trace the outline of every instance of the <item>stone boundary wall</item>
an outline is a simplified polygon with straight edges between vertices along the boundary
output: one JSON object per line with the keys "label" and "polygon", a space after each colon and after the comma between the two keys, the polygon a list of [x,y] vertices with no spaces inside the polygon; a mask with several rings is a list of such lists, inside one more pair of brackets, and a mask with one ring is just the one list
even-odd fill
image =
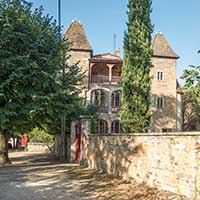
{"label": "stone boundary wall", "polygon": [[135,181],[139,183],[145,182],[150,186],[184,195],[185,195],[191,199],[200,200],[200,133],[194,132],[187,132],[183,133],[155,134],[150,133],[148,134],[122,135],[83,135],[82,154],[83,163],[87,165],[90,168],[100,170],[109,174],[122,177],[126,179]]}
{"label": "stone boundary wall", "polygon": [[28,151],[31,152],[45,152],[43,153],[51,152],[51,150],[54,150],[54,144],[52,143],[47,144],[43,143],[28,143]]}

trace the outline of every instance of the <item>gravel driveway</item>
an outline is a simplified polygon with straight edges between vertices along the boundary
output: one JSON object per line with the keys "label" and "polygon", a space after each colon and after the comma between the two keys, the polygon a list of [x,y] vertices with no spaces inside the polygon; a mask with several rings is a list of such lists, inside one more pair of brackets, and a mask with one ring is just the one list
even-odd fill
{"label": "gravel driveway", "polygon": [[184,198],[171,193],[149,188],[144,185],[135,185],[123,182],[117,178],[109,177],[96,171],[82,168],[75,164],[62,164],[55,161],[53,155],[48,154],[21,152],[17,152],[15,153],[11,153],[12,162],[13,162],[12,166],[0,168],[0,200],[61,200],[124,200],[181,200],[186,198]]}

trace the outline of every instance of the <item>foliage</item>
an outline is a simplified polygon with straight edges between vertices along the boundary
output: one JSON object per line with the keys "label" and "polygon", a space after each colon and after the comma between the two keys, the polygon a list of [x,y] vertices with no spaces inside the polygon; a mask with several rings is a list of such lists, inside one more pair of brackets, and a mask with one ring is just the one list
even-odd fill
{"label": "foliage", "polygon": [[32,11],[32,4],[25,1],[17,0],[13,1],[9,0],[3,0],[0,4],[0,92],[0,130],[6,129],[16,131],[23,130],[30,130],[36,126],[41,128],[48,127],[48,125],[60,120],[64,113],[66,116],[70,115],[74,108],[74,103],[79,100],[75,86],[74,86],[80,78],[77,65],[69,66],[65,66],[66,75],[64,81],[62,75],[62,64],[69,57],[65,55],[67,48],[66,40],[61,43],[59,29],[54,21],[48,15],[43,17],[43,9],[41,8]]}
{"label": "foliage", "polygon": [[184,91],[183,111],[184,117],[184,130],[197,130],[197,125],[200,124],[200,79],[200,66],[194,66],[190,65],[191,69],[184,70],[183,74],[181,78],[185,80]]}
{"label": "foliage", "polygon": [[54,139],[54,136],[51,135],[42,130],[38,129],[40,128],[37,128],[33,129],[30,133],[29,131],[28,137],[29,135],[30,142],[34,142],[45,143],[53,143]]}
{"label": "foliage", "polygon": [[185,80],[185,83],[184,88],[192,90],[196,96],[200,96],[200,92],[199,94],[200,88],[200,66],[196,66],[190,65],[191,69],[189,70],[184,70],[183,74],[181,78]]}
{"label": "foliage", "polygon": [[188,131],[196,131],[198,130],[198,126],[196,125],[200,124],[200,98],[196,96],[192,89],[185,89],[183,92],[183,123],[183,130]]}
{"label": "foliage", "polygon": [[[67,61],[69,57],[66,53],[68,49],[68,43],[64,39],[61,43],[61,37],[59,28],[50,16],[43,16],[43,8],[33,10],[32,5],[24,0],[2,0],[0,3],[0,89],[0,134],[11,132],[27,132],[31,130],[35,127],[54,133],[50,128],[60,126],[61,117],[65,114],[66,119],[70,120],[74,109],[80,100],[78,97],[78,91],[76,85],[82,77],[79,74],[79,70],[77,65],[68,66]],[[62,71],[66,72],[64,77]],[[1,148],[0,151],[5,152]]]}
{"label": "foliage", "polygon": [[151,114],[149,109],[150,105],[150,80],[149,73],[152,66],[151,59],[152,54],[151,45],[151,37],[153,26],[152,28],[150,16],[151,10],[151,0],[129,0],[128,9],[128,30],[125,34],[124,41],[124,57],[122,79],[122,103],[121,120],[124,131],[129,132],[146,132],[148,128],[150,121]]}

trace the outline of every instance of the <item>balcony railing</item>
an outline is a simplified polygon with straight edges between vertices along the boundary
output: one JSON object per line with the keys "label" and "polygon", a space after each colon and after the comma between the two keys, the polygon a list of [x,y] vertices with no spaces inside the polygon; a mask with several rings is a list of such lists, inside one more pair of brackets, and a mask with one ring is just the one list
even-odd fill
{"label": "balcony railing", "polygon": [[97,75],[99,76],[92,76],[91,79],[91,83],[98,83],[109,82],[109,77],[107,76],[103,76]]}
{"label": "balcony railing", "polygon": [[112,76],[112,82],[116,82],[121,83],[122,78],[118,76]]}
{"label": "balcony railing", "polygon": [[118,113],[120,111],[120,107],[112,107],[111,109],[112,113]]}
{"label": "balcony railing", "polygon": [[[91,83],[99,83],[110,82],[109,79],[109,77],[107,76],[95,75],[97,76],[92,76],[91,79]],[[112,76],[111,81],[112,82],[122,83],[121,82],[121,77],[116,76]]]}
{"label": "balcony railing", "polygon": [[108,113],[108,106],[99,106],[98,108],[98,112],[101,113]]}

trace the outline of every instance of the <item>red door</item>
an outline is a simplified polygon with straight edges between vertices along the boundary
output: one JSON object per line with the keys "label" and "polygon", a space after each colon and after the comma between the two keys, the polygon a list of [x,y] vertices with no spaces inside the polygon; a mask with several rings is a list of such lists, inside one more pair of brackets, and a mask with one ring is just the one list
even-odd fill
{"label": "red door", "polygon": [[76,155],[76,161],[80,162],[78,161],[80,161],[81,147],[81,128],[80,124],[77,124],[75,128],[75,141]]}

